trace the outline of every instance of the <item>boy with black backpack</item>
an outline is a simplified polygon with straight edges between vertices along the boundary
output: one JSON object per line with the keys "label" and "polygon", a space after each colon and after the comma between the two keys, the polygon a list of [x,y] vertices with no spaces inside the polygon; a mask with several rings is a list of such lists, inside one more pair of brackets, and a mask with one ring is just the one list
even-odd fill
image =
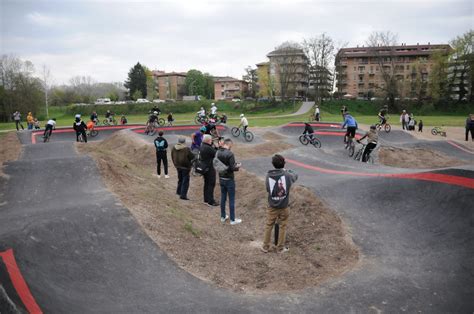
{"label": "boy with black backpack", "polygon": [[279,229],[279,234],[277,244],[277,253],[283,253],[288,251],[288,247],[285,247],[286,233],[286,228],[289,215],[288,205],[289,203],[289,195],[291,186],[298,178],[297,174],[289,170],[284,169],[285,164],[285,160],[283,156],[277,154],[272,157],[272,163],[275,169],[268,171],[266,178],[266,189],[268,193],[268,207],[266,213],[266,221],[263,245],[261,249],[264,253],[268,252],[270,248],[271,231],[278,219]]}
{"label": "boy with black backpack", "polygon": [[159,131],[158,135],[159,135],[154,141],[155,149],[156,147],[157,170],[157,174],[158,178],[161,178],[161,162],[163,162],[164,171],[165,175],[165,178],[169,178],[168,171],[168,167],[167,152],[168,144],[167,140],[163,137],[163,131]]}

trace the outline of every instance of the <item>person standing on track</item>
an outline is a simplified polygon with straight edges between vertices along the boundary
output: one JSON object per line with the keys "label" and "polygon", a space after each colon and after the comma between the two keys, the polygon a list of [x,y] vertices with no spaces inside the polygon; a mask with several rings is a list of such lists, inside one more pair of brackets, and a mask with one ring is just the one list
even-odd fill
{"label": "person standing on track", "polygon": [[34,118],[32,112],[28,112],[27,119],[27,128],[28,130],[32,130],[33,128],[34,122]]}
{"label": "person standing on track", "polygon": [[76,141],[79,142],[79,136],[82,136],[84,142],[87,143],[87,137],[86,133],[87,127],[85,123],[81,120],[81,117],[78,113],[75,118],[75,122],[73,123],[73,127],[76,132]]}
{"label": "person standing on track", "polygon": [[466,120],[465,131],[465,141],[469,141],[468,140],[469,131],[471,134],[471,140],[474,141],[474,114],[470,114]]}
{"label": "person standing on track", "polygon": [[21,129],[24,130],[24,128],[21,122],[21,114],[18,110],[13,113],[13,120],[15,121],[15,125],[18,132],[19,130],[19,126],[21,126]]}
{"label": "person standing on track", "polygon": [[158,135],[160,135],[154,140],[154,144],[156,149],[157,170],[157,174],[158,178],[161,178],[161,163],[163,163],[164,172],[165,174],[165,178],[169,178],[168,171],[168,165],[167,152],[168,144],[167,140],[163,137],[163,131],[159,131]]}
{"label": "person standing on track", "polygon": [[345,139],[346,137],[347,139],[346,149],[349,145],[349,144],[355,136],[358,125],[356,120],[352,117],[348,111],[347,110],[345,116],[344,120],[344,124],[342,126],[343,129],[346,125],[347,127],[347,131],[345,135]]}
{"label": "person standing on track", "polygon": [[178,182],[177,187],[176,194],[180,196],[180,199],[185,200],[189,200],[187,196],[188,191],[189,187],[190,176],[190,172],[192,165],[192,161],[195,157],[190,148],[185,145],[185,137],[180,137],[177,144],[173,147],[171,154],[172,159],[173,163],[177,170],[178,176]]}
{"label": "person standing on track", "polygon": [[204,199],[204,203],[205,203],[211,206],[218,206],[219,204],[215,201],[214,196],[214,192],[216,181],[216,172],[213,166],[213,160],[216,153],[216,149],[212,145],[212,136],[206,134],[203,138],[202,144],[200,148],[200,159],[205,166],[205,169],[208,169],[207,172],[203,173],[204,184],[203,191]]}
{"label": "person standing on track", "polygon": [[401,115],[400,117],[400,121],[402,125],[402,129],[405,130],[405,129],[408,130],[409,115],[408,114],[406,111],[407,110],[403,110]]}
{"label": "person standing on track", "polygon": [[266,212],[266,220],[263,245],[261,249],[264,253],[268,252],[270,248],[271,232],[278,219],[279,233],[277,244],[277,253],[283,253],[289,250],[286,246],[285,248],[286,234],[286,228],[289,216],[289,212],[288,208],[290,189],[293,183],[297,181],[298,175],[292,171],[284,169],[285,164],[285,160],[283,156],[277,154],[272,157],[272,164],[275,169],[268,171],[265,182],[268,195],[268,206]]}

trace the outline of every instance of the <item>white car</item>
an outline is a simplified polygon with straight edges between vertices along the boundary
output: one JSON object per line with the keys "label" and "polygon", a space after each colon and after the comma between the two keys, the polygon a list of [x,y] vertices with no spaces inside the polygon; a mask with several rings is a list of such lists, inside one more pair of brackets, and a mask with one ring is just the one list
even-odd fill
{"label": "white car", "polygon": [[239,102],[242,100],[238,98],[234,98],[233,97],[232,102]]}
{"label": "white car", "polygon": [[154,98],[153,103],[164,103],[167,101],[160,99],[155,99]]}
{"label": "white car", "polygon": [[136,100],[136,103],[148,103],[150,102],[146,99],[140,98]]}

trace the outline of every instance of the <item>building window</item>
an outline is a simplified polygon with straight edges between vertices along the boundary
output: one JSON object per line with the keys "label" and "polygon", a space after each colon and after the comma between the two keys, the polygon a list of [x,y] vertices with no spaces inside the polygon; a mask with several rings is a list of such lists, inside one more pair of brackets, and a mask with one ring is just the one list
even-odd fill
{"label": "building window", "polygon": [[223,83],[221,86],[221,88],[224,88],[225,87]]}

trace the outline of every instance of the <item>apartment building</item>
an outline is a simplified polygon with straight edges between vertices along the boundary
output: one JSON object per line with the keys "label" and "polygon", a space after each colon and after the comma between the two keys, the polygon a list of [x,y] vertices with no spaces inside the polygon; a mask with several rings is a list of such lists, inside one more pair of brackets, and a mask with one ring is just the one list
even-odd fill
{"label": "apartment building", "polygon": [[164,100],[169,99],[182,100],[184,95],[186,95],[186,89],[185,85],[186,73],[184,72],[167,72],[157,70],[152,72],[156,83],[156,90],[158,94],[159,99]]}
{"label": "apartment building", "polygon": [[428,43],[427,45],[411,45],[368,47],[357,47],[340,49],[335,60],[337,82],[336,83],[337,89],[340,94],[353,96],[360,98],[369,98],[377,95],[386,88],[387,76],[397,81],[399,90],[399,95],[406,98],[415,97],[426,92],[428,87],[428,77],[431,71],[433,63],[430,57],[435,53],[448,53],[451,47],[445,44],[437,44],[433,45]]}
{"label": "apartment building", "polygon": [[259,94],[262,96],[291,98],[292,97],[302,97],[306,96],[308,89],[309,74],[307,57],[302,49],[294,47],[286,46],[275,50],[267,54],[268,62],[256,63],[259,82],[258,84],[259,90]]}
{"label": "apartment building", "polygon": [[229,100],[235,98],[242,98],[248,89],[248,83],[242,80],[230,77],[214,77],[214,90],[215,100]]}

